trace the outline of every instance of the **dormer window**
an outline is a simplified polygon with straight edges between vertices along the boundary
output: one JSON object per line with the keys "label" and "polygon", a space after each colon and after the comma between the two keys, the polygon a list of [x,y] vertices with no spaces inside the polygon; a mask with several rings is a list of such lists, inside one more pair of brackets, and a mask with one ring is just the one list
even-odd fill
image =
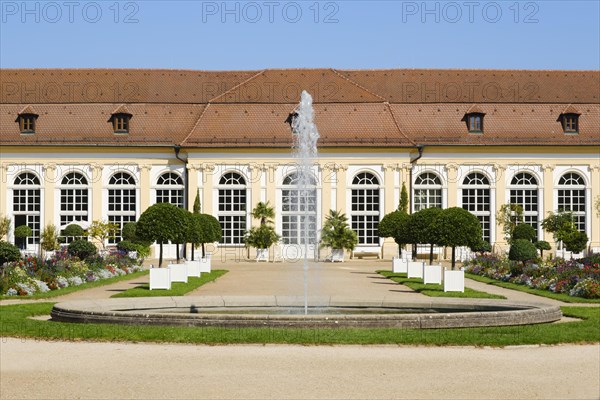
{"label": "dormer window", "polygon": [[133,115],[127,112],[123,112],[125,107],[120,107],[119,112],[114,112],[109,120],[113,125],[113,130],[115,134],[129,134],[130,120]]}
{"label": "dormer window", "polygon": [[35,133],[35,123],[38,115],[34,114],[20,114],[16,120],[19,124],[20,134],[31,134]]}
{"label": "dormer window", "polygon": [[578,122],[579,114],[571,113],[567,113],[569,114],[562,114],[560,119],[561,119],[563,129],[564,133],[570,133],[574,134],[578,133]]}
{"label": "dormer window", "polygon": [[466,122],[467,128],[469,133],[483,133],[483,125],[484,113],[478,112],[467,112],[461,121]]}

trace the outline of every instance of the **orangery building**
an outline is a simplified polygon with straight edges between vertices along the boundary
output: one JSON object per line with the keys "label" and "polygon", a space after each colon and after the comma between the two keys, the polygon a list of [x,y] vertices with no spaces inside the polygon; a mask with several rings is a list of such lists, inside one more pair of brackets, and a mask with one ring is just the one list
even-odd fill
{"label": "orangery building", "polygon": [[[397,209],[403,184],[408,192],[411,213],[427,207],[462,207],[476,215],[481,223],[484,237],[496,251],[505,251],[507,244],[495,214],[503,204],[521,204],[526,222],[535,228],[539,239],[547,240],[560,252],[550,233],[542,231],[541,222],[551,211],[572,211],[578,228],[589,236],[588,251],[600,251],[600,220],[595,203],[600,202],[600,71],[458,70],[400,70],[271,69],[259,71],[222,71],[115,69],[4,69],[0,71],[0,170],[1,174],[0,213],[11,218],[12,226],[29,225],[34,231],[25,244],[29,251],[38,251],[41,229],[51,223],[62,229],[73,222],[85,227],[96,219],[122,224],[136,220],[147,207],[158,202],[169,202],[190,210],[198,193],[203,213],[213,214],[221,223],[223,238],[212,250],[226,258],[248,256],[243,243],[244,231],[257,224],[250,212],[259,201],[269,201],[276,211],[274,227],[282,238],[283,256],[298,257],[303,239],[301,220],[308,216],[317,241],[324,219],[330,209],[343,211],[359,237],[358,254],[376,254],[388,259],[398,252],[393,240],[378,237],[378,224],[384,215]],[[304,89],[313,96],[316,123],[319,131],[318,156],[313,171],[316,189],[307,203],[300,201],[289,120]],[[167,257],[174,257],[175,246],[167,246]],[[113,245],[120,240],[118,236],[106,244]],[[7,240],[14,241],[12,228]]]}

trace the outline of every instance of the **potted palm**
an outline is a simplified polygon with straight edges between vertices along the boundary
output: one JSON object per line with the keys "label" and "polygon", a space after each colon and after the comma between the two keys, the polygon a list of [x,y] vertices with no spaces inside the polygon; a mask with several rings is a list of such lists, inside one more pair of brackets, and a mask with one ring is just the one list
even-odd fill
{"label": "potted palm", "polygon": [[358,239],[357,235],[349,226],[347,222],[347,217],[342,213],[340,211],[330,210],[322,230],[321,236],[320,247],[330,247],[332,250],[330,261],[335,262],[342,262],[344,259],[344,250],[352,251],[358,243]]}
{"label": "potted palm", "polygon": [[256,261],[268,261],[268,248],[280,240],[280,236],[276,234],[275,230],[272,225],[275,215],[275,211],[268,201],[266,202],[259,202],[253,210],[251,215],[255,218],[260,220],[260,224],[258,227],[254,227],[247,231],[244,239],[246,246],[253,247],[257,249]]}
{"label": "potted palm", "polygon": [[257,227],[254,227],[248,231],[245,236],[245,241],[246,245],[257,249],[256,261],[268,261],[269,251],[268,249],[274,244],[279,241],[280,237],[276,233],[273,227],[266,225],[261,225]]}

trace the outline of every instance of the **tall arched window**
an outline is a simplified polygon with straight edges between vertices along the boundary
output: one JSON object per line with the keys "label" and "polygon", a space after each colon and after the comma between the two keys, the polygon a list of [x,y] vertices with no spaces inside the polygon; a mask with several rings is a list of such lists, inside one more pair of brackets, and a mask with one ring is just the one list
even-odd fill
{"label": "tall arched window", "polygon": [[414,205],[413,210],[416,212],[422,209],[437,207],[438,208],[442,208],[442,184],[440,178],[435,174],[428,171],[417,176],[415,180],[413,192],[414,200]]}
{"label": "tall arched window", "polygon": [[538,232],[539,210],[539,202],[538,183],[536,178],[529,173],[522,172],[517,174],[511,179],[510,198],[510,204],[518,204],[523,208],[524,218],[524,222],[530,225]]}
{"label": "tall arched window", "polygon": [[119,227],[118,235],[114,238],[108,240],[110,244],[118,243],[121,239],[120,233],[123,225],[129,222],[134,222],[136,218],[136,183],[134,177],[130,174],[126,172],[117,172],[109,179],[108,194],[108,221],[117,224]]}
{"label": "tall arched window", "polygon": [[352,181],[351,198],[351,224],[352,228],[358,235],[359,241],[359,245],[379,245],[378,229],[380,205],[379,190],[379,182],[375,175],[367,172],[363,172],[356,175]]}
{"label": "tall arched window", "polygon": [[558,186],[558,210],[567,211],[572,213],[578,230],[584,232],[586,229],[586,203],[585,182],[582,176],[576,173],[570,172],[565,174],[559,179]]}
{"label": "tall arched window", "polygon": [[14,223],[13,228],[24,225],[28,226],[33,230],[33,235],[27,238],[25,242],[16,243],[24,248],[39,243],[40,227],[40,219],[41,197],[40,180],[35,174],[28,172],[24,172],[15,177],[14,183],[15,187],[13,190],[13,209]]}
{"label": "tall arched window", "polygon": [[[314,244],[316,240],[317,197],[316,190],[309,189],[306,193],[297,187],[299,179],[297,173],[292,173],[283,180],[282,201],[282,239],[284,244],[305,244],[305,238],[308,237],[308,244]],[[309,186],[316,186],[316,181],[312,178]],[[305,233],[306,218],[308,218],[308,231]]]}
{"label": "tall arched window", "polygon": [[244,235],[246,229],[247,209],[246,181],[239,173],[230,172],[223,175],[219,182],[218,218],[222,228],[222,238],[221,243],[228,244],[242,244]]}
{"label": "tall arched window", "polygon": [[74,222],[88,222],[89,202],[89,191],[88,182],[84,175],[78,172],[72,172],[65,175],[61,181],[60,198],[60,225],[61,229]]}
{"label": "tall arched window", "polygon": [[462,208],[470,212],[478,218],[481,224],[483,233],[483,239],[491,244],[490,227],[491,210],[490,193],[490,184],[488,179],[485,175],[475,172],[466,176],[463,182],[462,195]]}
{"label": "tall arched window", "polygon": [[183,179],[177,174],[173,172],[166,172],[159,176],[157,181],[156,196],[156,203],[169,203],[181,208],[184,208],[184,186]]}

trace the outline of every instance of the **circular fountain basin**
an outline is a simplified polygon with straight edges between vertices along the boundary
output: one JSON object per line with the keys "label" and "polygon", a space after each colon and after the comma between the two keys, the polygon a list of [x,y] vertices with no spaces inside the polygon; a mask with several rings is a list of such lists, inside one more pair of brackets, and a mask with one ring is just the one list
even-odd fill
{"label": "circular fountain basin", "polygon": [[274,296],[232,297],[166,297],[96,300],[67,302],[56,304],[51,311],[52,320],[65,322],[125,324],[129,325],[243,327],[282,327],[305,328],[342,327],[395,328],[447,328],[518,325],[545,323],[559,320],[562,315],[559,307],[545,304],[512,302],[477,299],[434,299],[417,302],[380,301],[338,298],[309,298],[308,314],[304,315],[304,302],[303,298]]}

